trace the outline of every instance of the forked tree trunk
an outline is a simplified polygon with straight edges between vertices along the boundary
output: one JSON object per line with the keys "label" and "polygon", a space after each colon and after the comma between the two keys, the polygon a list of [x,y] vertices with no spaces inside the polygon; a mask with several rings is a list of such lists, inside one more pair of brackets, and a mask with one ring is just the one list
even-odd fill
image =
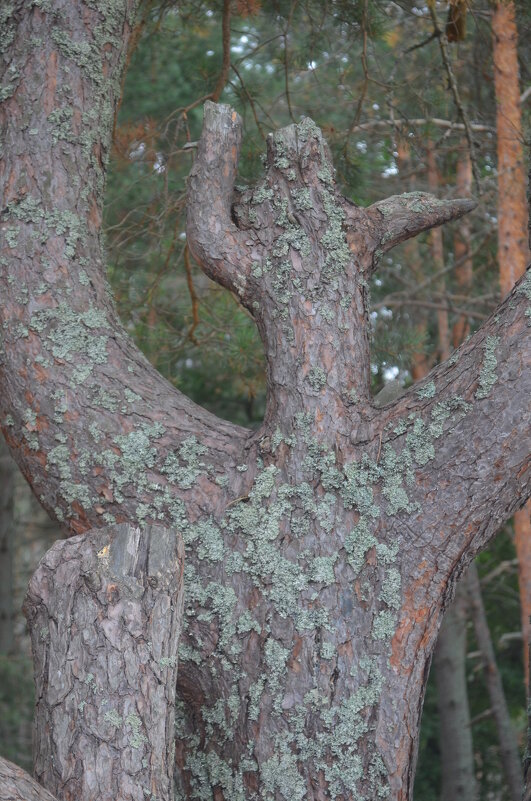
{"label": "forked tree trunk", "polygon": [[530,380],[524,358],[531,288],[523,280],[494,316],[447,361],[392,405],[376,409],[370,395],[368,282],[381,254],[401,241],[471,210],[471,200],[440,201],[419,192],[393,197],[363,209],[345,201],[336,188],[329,150],[319,130],[309,118],[269,136],[266,173],[257,186],[233,193],[242,125],[230,107],[206,103],[203,133],[189,184],[188,244],[210,277],[237,293],[255,319],[265,348],[269,396],[264,423],[257,433],[219,420],[182,396],[149,366],[120,327],[103,279],[100,225],[105,158],[134,2],[82,3],[59,0],[36,7],[20,2],[8,10],[5,101],[0,110],[4,139],[1,228],[7,237],[0,264],[2,351],[0,358],[0,420],[10,446],[44,506],[78,533],[105,522],[159,521],[179,528],[187,544],[186,611],[178,679],[177,797],[200,801],[337,801],[385,798],[400,801],[411,798],[423,694],[438,625],[460,571],[530,493],[530,470],[525,437]]}
{"label": "forked tree trunk", "polygon": [[24,609],[31,631],[37,699],[34,726],[34,772],[37,780],[61,801],[173,801],[174,711],[178,640],[182,616],[182,544],[174,530],[155,526],[141,529],[123,523],[55,543],[42,560],[30,583]]}

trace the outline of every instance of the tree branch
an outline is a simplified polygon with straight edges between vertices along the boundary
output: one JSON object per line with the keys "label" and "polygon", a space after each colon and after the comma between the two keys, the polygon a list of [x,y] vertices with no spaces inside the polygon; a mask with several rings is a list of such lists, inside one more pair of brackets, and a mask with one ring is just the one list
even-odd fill
{"label": "tree branch", "polygon": [[462,199],[440,200],[430,194],[422,192],[411,192],[400,195],[392,196],[384,200],[376,202],[366,210],[376,220],[377,234],[380,252],[386,252],[401,242],[413,237],[422,232],[451,221],[456,220],[477,207],[477,201],[468,198]]}
{"label": "tree branch", "polygon": [[228,106],[206,101],[204,108],[204,123],[196,161],[189,175],[187,215],[187,240],[193,255],[201,264],[204,270],[212,279],[233,291],[238,291],[238,285],[244,283],[250,270],[249,256],[244,239],[232,221],[231,206],[241,140],[241,120],[238,114]]}

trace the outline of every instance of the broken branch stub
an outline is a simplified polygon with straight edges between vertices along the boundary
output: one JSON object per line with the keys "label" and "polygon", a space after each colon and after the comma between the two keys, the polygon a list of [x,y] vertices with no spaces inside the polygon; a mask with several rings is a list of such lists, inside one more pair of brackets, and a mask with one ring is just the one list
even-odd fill
{"label": "broken branch stub", "polygon": [[182,614],[183,544],[174,529],[151,526],[141,530],[126,523],[55,543],[42,560],[30,583],[24,609],[31,633],[37,699],[34,730],[34,771],[39,782],[62,801],[145,801],[146,797],[166,801],[173,799],[174,708],[177,667],[177,650]]}

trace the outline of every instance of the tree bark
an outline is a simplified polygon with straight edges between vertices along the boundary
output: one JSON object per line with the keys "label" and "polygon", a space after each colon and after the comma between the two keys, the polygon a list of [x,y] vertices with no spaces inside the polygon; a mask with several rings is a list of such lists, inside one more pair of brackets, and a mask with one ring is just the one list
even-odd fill
{"label": "tree bark", "polygon": [[[400,801],[411,798],[424,685],[438,628],[459,573],[529,495],[528,404],[531,379],[525,360],[530,286],[523,280],[477,334],[395,403],[378,409],[370,398],[368,281],[382,253],[407,238],[465,213],[475,205],[469,200],[441,201],[420,192],[394,197],[363,210],[342,198],[335,185],[330,155],[320,130],[308,119],[269,136],[266,173],[257,186],[233,193],[242,123],[230,107],[206,103],[203,133],[189,184],[188,245],[211,277],[235,291],[256,320],[266,353],[268,397],[265,421],[257,433],[225,423],[197,407],[158,376],[127,338],[110,303],[101,270],[100,225],[104,169],[100,160],[108,150],[110,126],[94,126],[94,115],[110,122],[131,20],[132,5],[58,2],[43,9],[18,2],[8,17],[12,37],[5,51],[7,98],[0,111],[6,151],[1,176],[5,262],[0,262],[2,349],[0,359],[0,420],[11,448],[44,505],[74,533],[112,521],[164,523],[179,528],[188,546],[186,572],[187,604],[178,679],[177,797],[181,799],[326,801],[382,797]],[[57,87],[72,87],[67,98]]]}
{"label": "tree bark", "polygon": [[461,581],[458,586],[455,599],[444,617],[434,655],[434,665],[437,688],[440,725],[439,739],[441,752],[442,776],[441,801],[455,801],[455,799],[466,799],[472,801],[477,798],[477,789],[475,777],[473,744],[471,731],[466,674],[466,663],[467,641],[466,635],[467,601],[466,587]]}
{"label": "tree bark", "polygon": [[34,727],[34,773],[39,782],[61,801],[143,801],[147,798],[173,801],[174,711],[178,640],[182,615],[182,544],[174,530],[154,526],[141,530],[126,524],[91,531],[66,541],[58,541],[46,554],[31,580],[24,608],[31,632],[37,700]]}
{"label": "tree bark", "polygon": [[522,770],[517,742],[512,726],[506,703],[501,677],[497,665],[484,608],[476,565],[472,564],[466,578],[467,587],[469,595],[471,614],[473,620],[478,646],[482,654],[485,674],[490,700],[490,705],[496,725],[499,739],[501,759],[507,782],[507,787],[512,801],[520,801],[523,787]]}
{"label": "tree bark", "polygon": [[41,786],[24,771],[19,767],[8,761],[0,757],[0,801],[59,801]]}
{"label": "tree bark", "polygon": [[13,500],[14,488],[14,472],[17,468],[2,438],[0,436],[0,654],[8,654],[13,647],[14,639],[13,579],[14,514],[14,504]]}
{"label": "tree bark", "polygon": [[[521,111],[518,59],[518,36],[515,19],[515,8],[513,0],[496,3],[492,21],[498,167],[498,255],[501,296],[505,296],[524,272],[530,257],[527,239],[528,221],[528,210],[526,198],[526,185],[525,162],[523,146],[524,140]],[[529,653],[526,646],[531,640],[531,502],[514,515],[515,544],[518,558],[522,629],[524,645],[525,687],[529,689]]]}

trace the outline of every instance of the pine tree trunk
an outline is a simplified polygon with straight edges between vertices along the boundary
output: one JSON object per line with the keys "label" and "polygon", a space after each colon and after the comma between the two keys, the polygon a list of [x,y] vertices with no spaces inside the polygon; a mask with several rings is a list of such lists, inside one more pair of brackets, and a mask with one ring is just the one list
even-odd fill
{"label": "pine tree trunk", "polygon": [[435,649],[434,664],[437,689],[440,726],[439,738],[441,754],[441,772],[442,778],[441,801],[454,801],[461,799],[472,801],[477,798],[477,789],[475,777],[474,754],[469,710],[466,672],[467,636],[466,638],[467,596],[466,588],[462,581],[458,585],[455,598],[444,618]]}
{"label": "pine tree trunk", "polygon": [[[515,8],[513,0],[505,0],[496,4],[492,20],[498,163],[498,254],[501,295],[505,296],[524,272],[530,257],[527,239],[528,223],[528,209],[526,199],[526,182],[525,161],[523,148],[524,138],[522,125],[517,45],[518,35],[515,20]],[[531,501],[514,515],[515,543],[518,561],[522,628],[524,647],[525,685],[528,690],[530,681],[529,654],[527,646],[531,639]]]}
{"label": "pine tree trunk", "polygon": [[146,801],[146,797],[160,801],[173,801],[174,711],[178,640],[182,614],[182,550],[174,530],[153,526],[143,530],[124,524],[92,531],[69,540],[57,542],[44,557],[31,580],[24,609],[31,632],[37,700],[34,727],[34,773],[39,782],[61,801]]}
{"label": "pine tree trunk", "polygon": [[497,729],[500,747],[501,760],[507,783],[507,788],[512,801],[521,801],[523,783],[522,778],[522,770],[516,737],[510,719],[502,683],[495,656],[482,599],[480,585],[476,566],[472,563],[466,578],[471,613],[479,649],[481,650],[490,703]]}

